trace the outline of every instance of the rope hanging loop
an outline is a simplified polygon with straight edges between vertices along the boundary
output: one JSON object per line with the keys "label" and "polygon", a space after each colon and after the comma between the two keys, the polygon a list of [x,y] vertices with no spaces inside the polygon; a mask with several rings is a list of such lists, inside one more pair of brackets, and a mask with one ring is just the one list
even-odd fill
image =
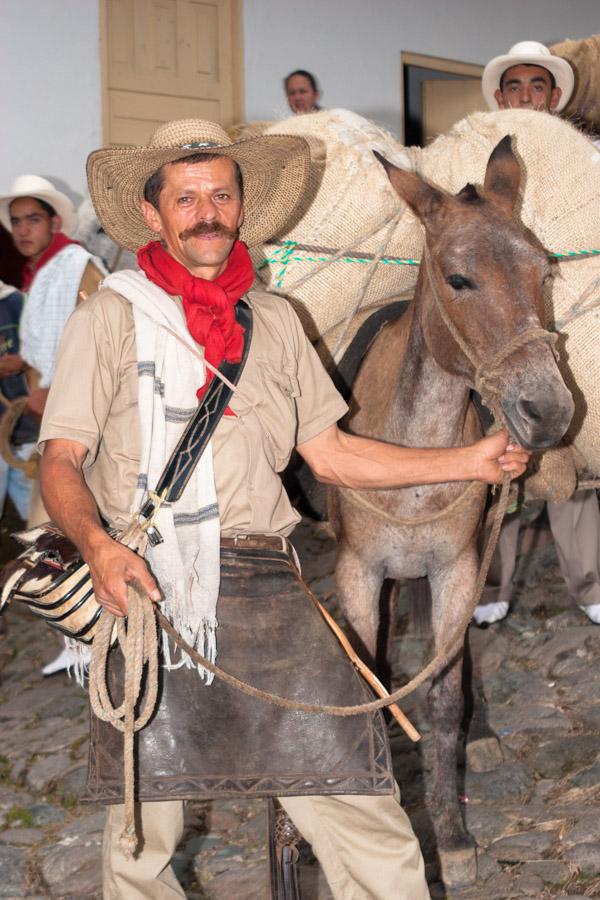
{"label": "rope hanging loop", "polygon": [[[145,726],[154,712],[158,695],[158,637],[154,606],[145,593],[135,582],[128,585],[128,618],[116,617],[105,607],[102,611],[93,644],[89,673],[89,691],[92,710],[99,719],[110,724],[124,734],[124,766],[125,826],[120,838],[120,847],[126,858],[130,859],[138,848],[134,817],[134,733]],[[124,697],[120,705],[115,705],[110,697],[107,684],[107,663],[115,629],[125,666]],[[146,666],[148,687],[138,717],[135,712],[141,693],[143,671]]]}

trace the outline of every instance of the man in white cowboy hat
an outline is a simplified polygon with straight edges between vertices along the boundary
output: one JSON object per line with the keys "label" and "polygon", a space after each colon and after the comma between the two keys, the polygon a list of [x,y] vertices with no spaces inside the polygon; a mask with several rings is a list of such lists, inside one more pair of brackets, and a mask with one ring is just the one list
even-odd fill
{"label": "man in white cowboy hat", "polygon": [[554,56],[546,46],[538,42],[526,40],[515,44],[507,53],[494,58],[485,66],[482,78],[482,92],[490,109],[519,108],[527,108],[543,111],[560,112],[567,104],[574,88],[574,73],[568,62],[560,57]]}
{"label": "man in white cowboy hat", "polygon": [[[554,55],[543,44],[533,41],[523,41],[514,45],[508,53],[494,58],[485,67],[482,78],[482,91],[490,109],[525,108],[557,113],[564,109],[574,89],[574,72],[566,60]],[[600,512],[595,491],[579,492],[565,502],[547,502],[547,512],[561,570],[571,598],[594,623],[600,624]],[[513,591],[513,578],[516,566],[519,536],[519,513],[505,519],[480,604],[476,609],[474,618],[478,624],[493,624],[507,615]]]}
{"label": "man in white cowboy hat", "polygon": [[[69,197],[56,189],[49,180],[35,175],[22,175],[15,179],[9,191],[0,197],[0,221],[11,234],[16,248],[25,258],[22,279],[22,287],[27,296],[20,323],[20,352],[4,357],[3,364],[12,366],[12,374],[24,374],[29,388],[28,411],[39,421],[43,411],[56,360],[58,345],[66,322],[81,294],[86,295],[95,291],[104,273],[103,264],[70,237],[76,226],[76,211]],[[28,521],[30,527],[48,519],[41,502],[38,485],[36,480],[30,490]],[[41,670],[45,676],[67,669],[72,655],[65,648]]]}
{"label": "man in white cowboy hat", "polygon": [[[118,617],[128,612],[127,585],[136,580],[179,630],[225,668],[233,645],[236,666],[255,664],[251,680],[282,677],[289,668],[297,679],[310,678],[311,696],[319,701],[363,696],[334,643],[336,661],[323,686],[324,660],[332,657],[331,636],[299,641],[300,618],[308,598],[288,537],[298,520],[278,478],[295,446],[321,480],[373,488],[454,479],[500,480],[503,470],[522,473],[528,455],[501,433],[462,450],[408,450],[344,434],[335,425],[346,410],[288,302],[252,288],[255,272],[245,243],[256,246],[279,233],[300,210],[309,177],[310,155],[305,140],[291,136],[261,136],[234,144],[219,125],[193,119],[161,125],[147,147],[99,149],[87,160],[90,193],[104,230],[119,244],[138,251],[139,272],[118,272],[105,279],[102,289],[75,310],[66,328],[41,430],[43,496],[52,518],[77,545],[90,567],[97,599]],[[142,851],[129,861],[117,849],[124,820],[118,760],[118,733],[92,716],[92,758],[87,796],[109,804],[104,851],[104,896],[131,900],[185,896],[169,864],[183,829],[183,798],[275,794],[319,857],[335,897],[423,900],[428,897],[420,848],[399,802],[375,716],[364,716],[367,740],[346,741],[334,765],[321,751],[339,727],[360,727],[341,720],[277,711],[280,739],[275,747],[264,717],[272,707],[236,693],[217,677],[212,684],[194,668],[170,664],[172,647],[162,638],[161,698],[153,720],[137,733],[137,792],[143,839]],[[149,495],[185,424],[223,360],[240,360],[246,335],[237,320],[237,307],[251,307],[252,333],[247,359],[236,389],[180,499],[159,509],[155,523],[164,540],[141,558],[106,534],[100,518],[121,529]],[[277,631],[277,606],[291,600],[288,629],[279,638],[275,664],[255,648],[252,609],[273,596],[268,628]],[[287,758],[292,779],[262,768],[265,755]],[[231,709],[243,717],[249,704],[258,704],[243,728]],[[112,650],[108,672],[116,672],[117,654]],[[65,391],[76,372],[78,391]],[[341,694],[330,693],[342,673]]]}
{"label": "man in white cowboy hat", "polygon": [[21,323],[21,356],[26,366],[36,372],[30,372],[32,388],[30,407],[33,412],[41,415],[54,367],[58,343],[67,319],[74,308],[80,291],[94,292],[103,274],[90,253],[70,238],[76,226],[76,213],[71,200],[48,180],[37,175],[23,175],[16,178],[9,191],[0,196],[0,221],[11,234],[16,247],[26,259],[23,271],[22,289],[29,295]]}

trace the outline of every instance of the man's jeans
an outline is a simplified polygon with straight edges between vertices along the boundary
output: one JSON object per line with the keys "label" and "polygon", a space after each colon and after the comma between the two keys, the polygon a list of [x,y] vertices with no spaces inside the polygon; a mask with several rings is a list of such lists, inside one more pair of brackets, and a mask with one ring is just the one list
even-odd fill
{"label": "man's jeans", "polygon": [[[32,486],[33,482],[19,468],[11,467],[0,454],[0,513],[4,511],[5,498],[8,494],[22,519],[26,522],[28,518]],[[17,447],[13,446],[11,450],[16,457],[24,461],[28,460],[35,448],[35,442],[30,442]]]}

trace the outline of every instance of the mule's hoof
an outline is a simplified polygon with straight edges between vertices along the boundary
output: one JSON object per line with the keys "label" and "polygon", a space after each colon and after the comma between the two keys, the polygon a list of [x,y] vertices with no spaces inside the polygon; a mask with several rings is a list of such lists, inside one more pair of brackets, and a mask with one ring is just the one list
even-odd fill
{"label": "mule's hoof", "polygon": [[503,764],[503,756],[500,744],[495,735],[488,735],[488,736],[476,738],[467,742],[466,747],[466,758],[468,766],[471,771],[478,773],[490,772]]}
{"label": "mule's hoof", "polygon": [[447,889],[456,889],[469,886],[477,880],[477,858],[475,845],[445,850],[438,848],[438,853],[441,879]]}

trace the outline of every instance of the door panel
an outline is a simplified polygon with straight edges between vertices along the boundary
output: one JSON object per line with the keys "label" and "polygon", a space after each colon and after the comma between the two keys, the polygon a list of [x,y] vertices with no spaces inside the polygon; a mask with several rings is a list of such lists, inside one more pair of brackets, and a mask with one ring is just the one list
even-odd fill
{"label": "door panel", "polygon": [[422,120],[424,144],[428,143],[437,136],[446,132],[457,122],[470,113],[487,108],[481,92],[481,80],[477,78],[465,78],[460,80],[451,80],[433,79],[422,82]]}
{"label": "door panel", "polygon": [[242,9],[239,0],[104,0],[103,20],[105,75],[105,143],[132,144],[145,143],[158,124],[173,118],[199,117],[213,119],[226,127],[240,118],[241,82],[238,63],[242,54],[239,37],[239,18]]}

